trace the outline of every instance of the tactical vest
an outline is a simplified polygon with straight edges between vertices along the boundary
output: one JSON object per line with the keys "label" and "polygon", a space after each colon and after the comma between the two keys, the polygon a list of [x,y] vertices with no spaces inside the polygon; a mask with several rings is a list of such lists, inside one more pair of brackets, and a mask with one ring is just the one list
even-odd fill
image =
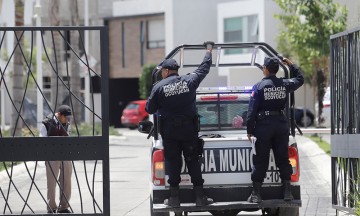
{"label": "tactical vest", "polygon": [[53,118],[53,114],[51,114],[47,116],[42,122],[45,126],[47,130],[47,135],[50,136],[68,136],[67,130],[68,128],[68,124],[61,126],[61,123],[59,122],[57,123]]}

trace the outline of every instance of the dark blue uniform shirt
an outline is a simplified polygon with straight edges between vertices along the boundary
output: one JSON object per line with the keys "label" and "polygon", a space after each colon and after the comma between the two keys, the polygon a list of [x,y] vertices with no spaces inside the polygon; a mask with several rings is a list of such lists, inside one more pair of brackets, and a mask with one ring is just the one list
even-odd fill
{"label": "dark blue uniform shirt", "polygon": [[247,117],[247,133],[252,135],[254,131],[257,114],[262,111],[279,111],[284,110],[287,98],[287,94],[294,91],[300,87],[304,82],[304,78],[301,71],[298,66],[294,64],[290,66],[290,70],[294,75],[292,79],[278,78],[274,75],[271,75],[262,79],[261,81],[253,86],[252,93],[250,99],[248,112]]}
{"label": "dark blue uniform shirt", "polygon": [[166,78],[157,83],[153,88],[146,105],[146,111],[151,114],[155,113],[157,110],[160,115],[164,117],[181,116],[192,118],[196,115],[196,107],[195,103],[196,99],[196,90],[201,82],[209,72],[212,61],[212,53],[207,51],[202,63],[200,65],[194,72],[184,75],[180,76],[177,74],[172,74]]}

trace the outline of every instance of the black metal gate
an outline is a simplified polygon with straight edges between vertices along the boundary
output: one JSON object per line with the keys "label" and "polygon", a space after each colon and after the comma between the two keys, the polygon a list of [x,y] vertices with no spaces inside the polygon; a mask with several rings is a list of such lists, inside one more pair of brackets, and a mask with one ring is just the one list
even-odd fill
{"label": "black metal gate", "polygon": [[331,143],[332,165],[332,201],[333,207],[337,210],[351,212],[353,213],[355,208],[359,208],[360,170],[360,77],[360,27],[349,31],[344,32],[331,36],[331,102]]}
{"label": "black metal gate", "polygon": [[[106,27],[11,27],[9,28],[0,28],[1,88],[2,103],[1,118],[10,118],[10,123],[2,126],[0,132],[0,201],[0,214],[9,215],[23,215],[46,214],[49,207],[47,193],[45,161],[70,161],[72,169],[72,196],[66,198],[70,211],[75,214],[84,215],[110,215],[109,162],[108,67],[108,32]],[[44,116],[55,113],[58,106],[63,103],[69,104],[73,111],[73,117],[71,121],[72,134],[67,137],[38,137],[40,123],[37,119],[36,111],[39,106],[43,105]],[[36,77],[36,68],[34,58],[39,50],[35,48],[36,35],[41,36],[41,40],[42,62],[43,78],[41,82]],[[86,80],[101,80],[101,88],[97,90],[93,82],[90,82],[90,93],[85,92],[84,87]],[[57,191],[56,201],[64,194],[60,179],[56,178]],[[89,32],[90,49],[86,51],[84,32]],[[13,38],[14,48],[9,49],[7,41]],[[33,98],[42,97],[43,104],[37,104]],[[93,52],[91,57],[89,51]]]}

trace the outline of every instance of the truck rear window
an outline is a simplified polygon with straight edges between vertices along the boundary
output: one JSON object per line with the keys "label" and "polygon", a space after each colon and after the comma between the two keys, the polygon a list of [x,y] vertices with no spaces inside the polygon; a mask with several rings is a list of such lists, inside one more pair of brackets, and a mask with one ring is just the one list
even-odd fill
{"label": "truck rear window", "polygon": [[204,94],[198,93],[197,96],[197,100],[196,104],[198,113],[200,117],[200,128],[202,131],[207,130],[246,130],[246,119],[249,102],[250,93],[236,93],[230,92],[228,93],[211,93],[213,94],[205,93]]}

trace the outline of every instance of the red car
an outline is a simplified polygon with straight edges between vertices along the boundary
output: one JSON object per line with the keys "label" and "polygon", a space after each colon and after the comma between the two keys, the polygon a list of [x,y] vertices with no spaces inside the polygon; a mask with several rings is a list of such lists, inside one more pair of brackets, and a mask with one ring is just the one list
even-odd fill
{"label": "red car", "polygon": [[135,100],[137,101],[132,101],[127,105],[123,111],[121,118],[121,123],[126,127],[133,129],[137,128],[138,125],[140,121],[147,120],[148,118],[148,114],[145,110],[146,102],[148,100]]}

